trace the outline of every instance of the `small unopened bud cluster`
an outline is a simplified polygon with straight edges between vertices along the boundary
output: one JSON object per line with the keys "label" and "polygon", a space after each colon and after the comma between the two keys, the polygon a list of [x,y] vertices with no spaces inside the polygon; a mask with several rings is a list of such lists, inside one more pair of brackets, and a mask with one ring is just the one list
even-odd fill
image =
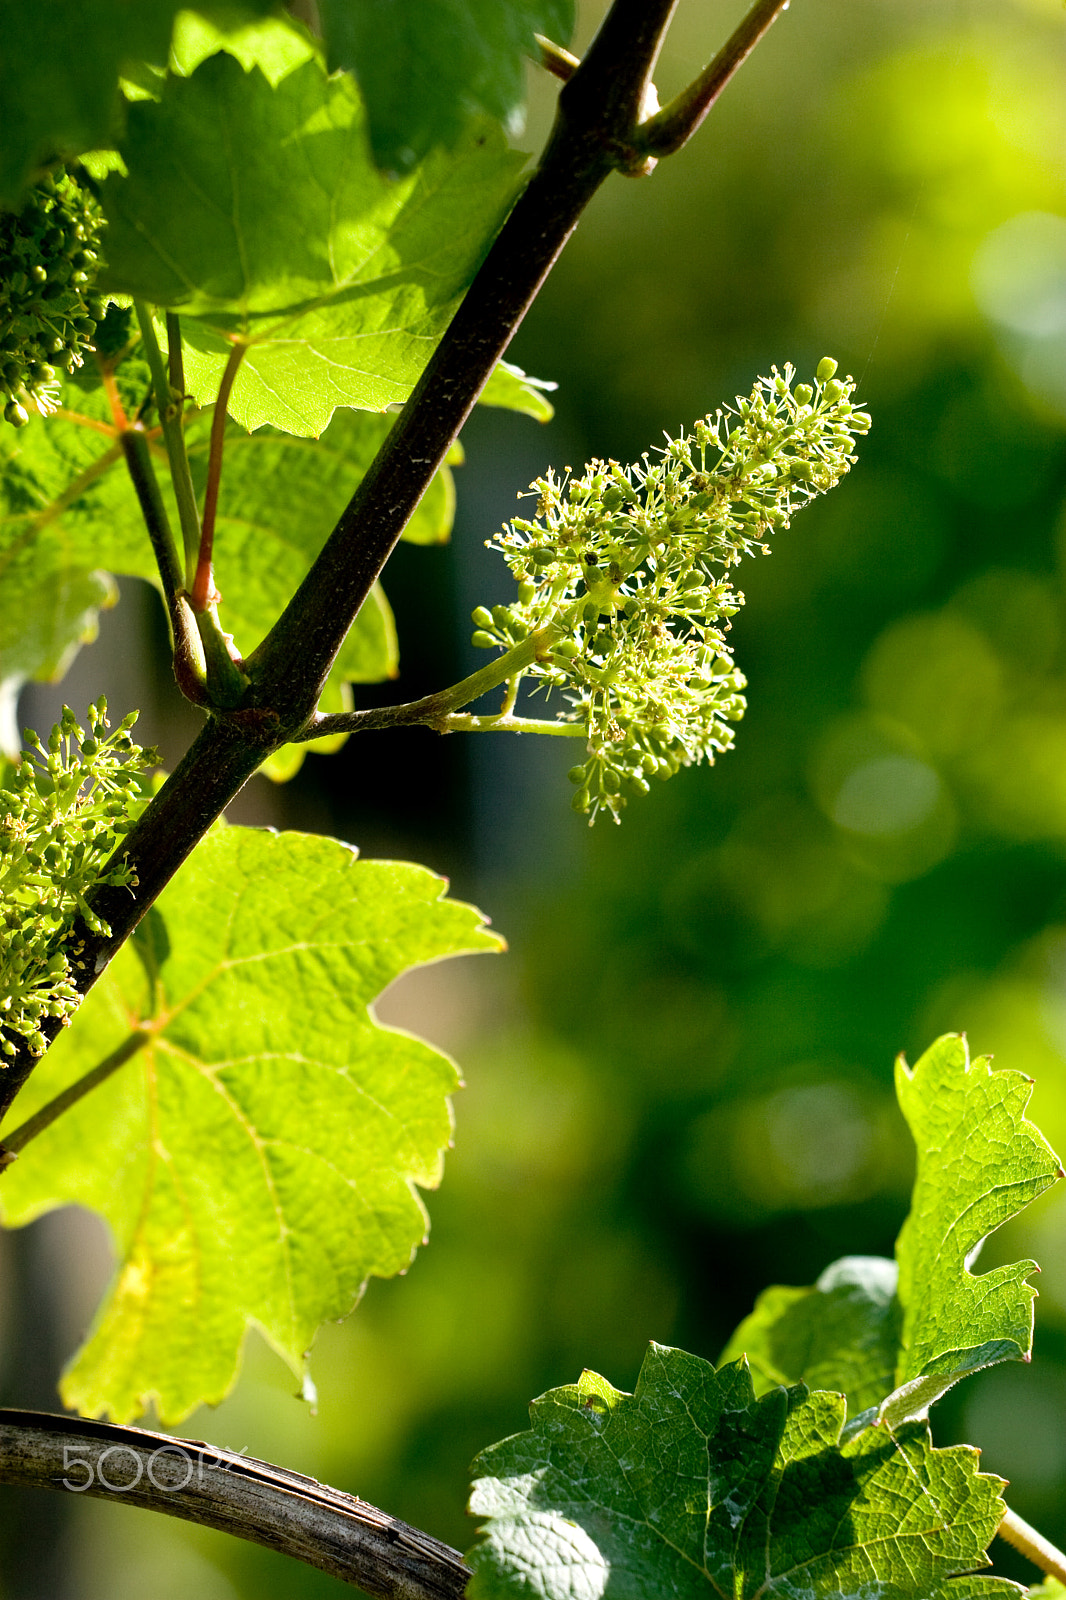
{"label": "small unopened bud cluster", "polygon": [[42,1026],[48,1018],[66,1023],[78,1006],[79,995],[67,957],[59,947],[79,913],[89,930],[106,935],[110,930],[86,902],[87,891],[101,883],[133,887],[137,881],[125,861],[105,871],[104,866],[129,828],[142,774],[159,759],[154,751],[142,751],[129,736],[137,714],[131,713],[113,733],[107,733],[106,701],[102,698],[88,710],[86,733],[67,707],[45,746],[33,730],[24,731],[25,753],[0,796],[0,1062],[15,1055],[20,1040],[37,1056],[47,1048]]}
{"label": "small unopened bud cluster", "polygon": [[57,407],[61,376],[81,364],[103,314],[103,301],[92,291],[100,268],[99,243],[105,225],[102,211],[90,191],[61,169],[39,181],[19,211],[0,211],[0,382],[6,422],[21,427],[29,420],[28,405],[45,415]]}
{"label": "small unopened bud cluster", "polygon": [[866,433],[871,419],[851,402],[855,383],[836,379],[836,363],[828,357],[819,364],[814,384],[796,384],[792,366],[759,379],[752,392],[632,466],[594,459],[581,476],[546,474],[531,486],[538,503],[533,519],[515,518],[489,545],[503,553],[519,586],[515,603],[474,611],[474,646],[510,650],[550,624],[558,637],[522,673],[538,679],[544,690],[561,689],[571,704],[561,720],[584,723],[588,736],[587,759],[570,770],[574,809],[591,817],[606,809],[617,821],[628,796],[647,793],[650,778],[669,778],[682,766],[713,759],[733,745],[732,725],[744,714],[743,680],[725,637],[744,596],[731,585],[731,569],[746,555],[768,552],[767,536],[788,526],[794,512],[835,485],[853,463],[854,435]]}

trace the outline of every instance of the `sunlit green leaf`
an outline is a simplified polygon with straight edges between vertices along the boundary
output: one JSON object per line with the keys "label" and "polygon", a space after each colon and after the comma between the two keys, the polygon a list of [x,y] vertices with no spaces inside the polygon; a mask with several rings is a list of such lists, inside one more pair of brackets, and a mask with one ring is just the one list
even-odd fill
{"label": "sunlit green leaf", "polygon": [[869,1428],[841,1444],[846,1405],[840,1395],[779,1388],[757,1400],[743,1362],[719,1370],[694,1356],[652,1344],[633,1395],[623,1394],[590,1371],[576,1385],[551,1391],[531,1406],[532,1430],[493,1446],[478,1459],[470,1510],[488,1522],[471,1556],[470,1600],[571,1600],[711,1597],[802,1596],[825,1600],[875,1594],[882,1600],[948,1600],[948,1596],[1016,1597],[1020,1589],[1008,1581],[967,1575],[988,1564],[984,1552],[1002,1516],[1001,1480],[977,1472],[977,1452],[964,1447],[934,1451],[925,1424],[908,1424],[896,1434]]}
{"label": "sunlit green leaf", "polygon": [[1031,1350],[1035,1291],[1027,1282],[1036,1265],[1031,1261],[1010,1263],[976,1275],[970,1270],[985,1238],[1062,1176],[1056,1155],[1024,1114],[1031,1092],[1031,1081],[1018,1072],[994,1071],[987,1056],[970,1061],[965,1038],[946,1034],[925,1052],[912,1071],[901,1058],[896,1071],[897,1094],[917,1147],[917,1169],[910,1212],[897,1242],[895,1263],[877,1258],[845,1258],[827,1269],[814,1287],[767,1289],[730,1340],[722,1359],[748,1353],[760,1392],[775,1384],[802,1382],[845,1392],[852,1416],[873,1406],[890,1426],[926,1415],[929,1406],[964,1375],[1005,1360],[1027,1358]]}
{"label": "sunlit green leaf", "polygon": [[110,1224],[118,1258],[117,1274],[88,1339],[62,1380],[67,1405],[128,1420],[154,1398],[161,1416],[175,1423],[200,1403],[219,1401],[234,1381],[247,1325],[255,1323],[298,1375],[318,1325],[351,1310],[367,1277],[402,1271],[425,1234],[426,1218],[415,1188],[436,1186],[451,1129],[448,1096],[459,1082],[453,1062],[415,1038],[378,1027],[369,1004],[408,967],[465,951],[498,948],[473,908],[442,898],[444,881],[416,865],[357,860],[351,848],[325,838],[224,827],[209,835],[159,901],[132,947],[125,947],[18,1099],[12,1121],[18,1122],[102,1059],[143,1022],[151,1033],[140,1052],[30,1144],[4,1180],[6,1220],[18,1224],[70,1201],[96,1209]]}
{"label": "sunlit green leaf", "polygon": [[330,78],[311,60],[272,87],[258,69],[247,72],[226,52],[208,59],[189,78],[169,78],[162,99],[133,105],[120,148],[130,176],[112,175],[103,187],[111,287],[181,311],[188,387],[197,400],[212,401],[234,337],[248,343],[229,406],[232,415],[250,430],[267,423],[300,435],[320,435],[338,405],[379,411],[407,397],[514,196],[523,158],[509,151],[491,123],[471,127],[453,152],[437,151],[401,180],[385,180],[369,161],[363,111],[351,78]]}
{"label": "sunlit green leaf", "polygon": [[499,362],[480,396],[482,404],[521,411],[541,422],[550,421],[555,410],[545,396],[544,390],[553,390],[558,386],[553,382],[530,377],[518,367],[508,362]]}
{"label": "sunlit green leaf", "polygon": [[92,425],[104,422],[102,396],[86,396],[70,386],[66,396],[85,421],[32,419],[23,429],[0,432],[0,680],[60,677],[79,643],[95,636],[97,610],[118,598],[110,572],[154,580],[156,567],[117,442]]}
{"label": "sunlit green leaf", "polygon": [[933,1401],[964,1374],[999,1361],[1029,1356],[1032,1342],[1034,1290],[1027,1281],[1037,1265],[1030,1261],[1008,1263],[976,1276],[969,1270],[984,1240],[1062,1176],[1058,1158],[1025,1113],[1032,1091],[1031,1081],[1019,1072],[993,1070],[990,1056],[970,1060],[965,1037],[947,1034],[927,1050],[911,1070],[901,1058],[896,1067],[897,1095],[917,1145],[918,1161],[910,1212],[897,1241],[898,1292],[903,1314],[895,1393],[884,1404],[881,1415],[892,1425],[904,1417],[923,1415]]}

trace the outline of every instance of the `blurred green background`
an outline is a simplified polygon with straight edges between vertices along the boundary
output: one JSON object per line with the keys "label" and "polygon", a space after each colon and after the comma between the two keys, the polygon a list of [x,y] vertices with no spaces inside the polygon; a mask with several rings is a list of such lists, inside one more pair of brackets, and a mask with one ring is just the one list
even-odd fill
{"label": "blurred green background", "polygon": [[[567,753],[548,742],[367,735],[278,791],[258,779],[236,817],[319,829],[444,871],[509,937],[511,954],[430,968],[401,983],[378,1010],[456,1052],[467,1078],[443,1189],[429,1198],[433,1240],[404,1279],[370,1285],[359,1313],[317,1343],[318,1415],[293,1398],[281,1364],[253,1337],[236,1395],[185,1430],[317,1475],[465,1548],[474,1532],[463,1513],[469,1459],[485,1444],[524,1427],[528,1399],[590,1367],[631,1388],[650,1337],[714,1358],[762,1286],[808,1282],[841,1253],[890,1253],[908,1198],[912,1153],[891,1089],[893,1059],[950,1029],[1036,1080],[1031,1114],[1061,1153],[1066,1147],[1066,129],[1062,0],[801,0],[778,22],[691,146],[644,181],[613,179],[596,200],[512,349],[517,362],[560,385],[551,426],[486,412],[469,426],[452,550],[402,550],[386,578],[399,619],[406,699],[470,670],[469,608],[507,596],[503,565],[482,548],[534,473],[599,454],[629,459],[788,359],[806,376],[826,352],[856,377],[875,424],[851,476],[739,577],[748,601],[733,630],[750,702],[734,751],[716,769],[687,772],[591,832],[568,810]],[[146,1514],[5,1493],[5,1600],[338,1597],[343,1586],[289,1562]],[[1066,1193],[1048,1198],[990,1242],[981,1265],[1029,1254],[1041,1263],[1035,1361],[975,1378],[933,1413],[937,1440],[980,1443],[985,1466],[1011,1479],[1011,1505],[1066,1543]],[[106,1265],[97,1225],[67,1215],[6,1242],[2,1387],[6,1403],[55,1405],[48,1388],[89,1317]],[[81,689],[142,705],[172,765],[182,746],[170,689],[128,685],[134,651],[162,625],[131,590],[62,690],[26,702],[36,721]],[[744,8],[683,0],[658,79],[669,94],[719,45]],[[546,131],[551,85],[535,83],[528,145]],[[997,1544],[997,1570],[1030,1581],[1026,1567]],[[57,1350],[44,1347],[40,1328],[58,1317]],[[602,8],[584,8],[578,51]]]}

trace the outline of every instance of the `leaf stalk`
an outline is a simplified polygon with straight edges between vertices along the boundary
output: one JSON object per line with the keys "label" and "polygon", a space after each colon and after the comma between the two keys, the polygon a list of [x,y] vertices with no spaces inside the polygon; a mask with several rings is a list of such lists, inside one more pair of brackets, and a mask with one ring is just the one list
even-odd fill
{"label": "leaf stalk", "polygon": [[1011,1509],[1007,1508],[997,1531],[999,1536],[1025,1556],[1039,1569],[1066,1585],[1066,1555]]}
{"label": "leaf stalk", "polygon": [[221,476],[228,403],[234,382],[247,348],[246,343],[238,342],[233,345],[224,370],[212,417],[208,469],[197,563],[190,597],[195,612],[204,612],[219,599],[214,587],[212,567],[213,540]]}
{"label": "leaf stalk", "polygon": [[153,547],[173,636],[173,662],[176,681],[184,696],[195,704],[208,704],[206,659],[198,630],[182,584],[183,576],[176,546],[143,431],[130,427],[119,436],[128,470]]}
{"label": "leaf stalk", "polygon": [[0,1141],[0,1174],[8,1167],[25,1147],[67,1110],[87,1094],[104,1082],[146,1045],[152,1036],[151,1030],[141,1028],[133,1031],[126,1040],[104,1059],[8,1134]]}
{"label": "leaf stalk", "polygon": [[454,731],[449,725],[450,715],[500,685],[514,681],[534,660],[547,656],[553,644],[566,633],[565,626],[551,622],[474,674],[446,689],[402,705],[318,716],[307,728],[296,743],[331,735],[410,725],[423,725],[440,732]]}
{"label": "leaf stalk", "polygon": [[196,501],[181,424],[181,403],[175,401],[149,309],[142,301],[135,301],[135,311],[150,372],[172,478],[184,545],[186,586],[192,581],[199,552],[201,533]]}

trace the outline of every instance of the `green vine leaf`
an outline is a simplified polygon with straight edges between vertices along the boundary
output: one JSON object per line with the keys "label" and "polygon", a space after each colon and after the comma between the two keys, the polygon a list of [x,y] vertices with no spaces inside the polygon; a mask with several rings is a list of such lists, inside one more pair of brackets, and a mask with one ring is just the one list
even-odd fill
{"label": "green vine leaf", "polygon": [[486,112],[516,131],[521,127],[526,57],[537,55],[534,35],[539,32],[565,46],[574,25],[573,0],[425,0],[417,7],[396,6],[385,0],[321,0],[320,8],[331,64],[355,70],[368,106],[371,142],[377,163],[387,170],[404,171],[435,144],[453,142],[471,113]]}
{"label": "green vine leaf", "polygon": [[343,74],[330,78],[311,60],[272,87],[258,69],[247,72],[225,51],[208,59],[189,78],[169,77],[160,100],[131,105],[121,151],[129,175],[112,174],[103,187],[109,271],[103,286],[181,311],[188,389],[201,403],[213,400],[234,339],[248,346],[229,401],[231,414],[250,431],[265,423],[299,435],[319,436],[338,405],[380,411],[408,396],[513,198],[524,158],[508,150],[498,130],[486,122],[470,128],[452,152],[437,151],[401,180],[385,180],[368,159],[364,113],[353,80]]}
{"label": "green vine leaf", "polygon": [[163,1420],[175,1424],[201,1403],[218,1403],[235,1381],[245,1329],[253,1322],[299,1376],[318,1325],[350,1312],[368,1275],[389,1276],[406,1268],[427,1227],[417,1189],[437,1186],[451,1130],[449,1095],[460,1083],[454,1063],[416,1038],[378,1026],[370,1003],[404,969],[445,956],[501,947],[473,908],[443,898],[444,880],[415,865],[357,860],[354,851],[332,839],[223,827],[207,837],[86,1001],[73,1028],[54,1045],[16,1105],[20,1122],[142,1027],[146,1037],[138,1054],[31,1143],[5,1177],[3,1204],[7,1223],[20,1225],[59,1205],[75,1202],[99,1211],[112,1229],[118,1260],[116,1276],[86,1343],[63,1376],[62,1399],[81,1411],[129,1421],[154,1401]]}
{"label": "green vine leaf", "polygon": [[945,1035],[926,1051],[911,1071],[902,1057],[896,1063],[896,1093],[917,1145],[918,1162],[910,1212],[897,1241],[898,1291],[903,1313],[896,1391],[882,1405],[881,1417],[891,1425],[921,1414],[961,1376],[1007,1359],[1025,1359],[1031,1353],[1035,1291],[1027,1280],[1037,1268],[1033,1261],[1009,1263],[975,1277],[969,1269],[985,1239],[1063,1175],[1059,1160],[1039,1131],[1024,1115],[1032,1090],[1032,1081],[1019,1072],[994,1070],[987,1055],[971,1061],[964,1036]]}
{"label": "green vine leaf", "polygon": [[155,579],[155,565],[118,444],[93,425],[104,425],[106,410],[101,393],[86,396],[67,384],[62,399],[86,417],[85,426],[57,416],[45,421],[34,416],[22,430],[6,429],[0,437],[0,680],[57,679],[63,675],[79,645],[95,637],[98,610],[119,598],[111,573]]}
{"label": "green vine leaf", "polygon": [[728,1343],[722,1360],[749,1355],[759,1392],[779,1383],[809,1382],[845,1392],[852,1417],[876,1407],[878,1419],[892,1427],[926,1415],[930,1405],[963,1376],[1006,1360],[1028,1359],[1032,1343],[1034,1290],[1027,1280],[1036,1268],[1032,1261],[1013,1262],[976,1276],[971,1269],[983,1241],[1063,1175],[1056,1155],[1025,1115],[1032,1083],[1019,1072],[993,1070],[988,1056],[970,1060],[965,1037],[945,1034],[924,1053],[912,1071],[900,1057],[896,1070],[897,1094],[917,1147],[917,1168],[910,1213],[897,1241],[895,1263],[877,1258],[846,1258],[830,1267],[813,1287],[767,1289]]}
{"label": "green vine leaf", "polygon": [[877,1594],[882,1600],[1006,1599],[1024,1592],[1010,1581],[974,1575],[1003,1514],[1002,1480],[977,1471],[978,1452],[967,1447],[935,1450],[924,1424],[909,1424],[896,1434],[870,1428],[842,1444],[843,1396],[779,1388],[757,1400],[743,1361],[718,1370],[696,1356],[651,1344],[633,1395],[621,1393],[596,1374],[585,1372],[577,1385],[551,1391],[531,1406],[532,1430],[497,1444],[478,1458],[470,1510],[488,1521],[471,1555],[470,1600],[566,1600],[610,1595],[615,1600],[775,1597],[828,1599]]}
{"label": "green vine leaf", "polygon": [[480,397],[480,403],[521,412],[541,422],[551,421],[554,409],[543,392],[557,388],[556,383],[528,376],[521,368],[502,360],[496,366]]}
{"label": "green vine leaf", "polygon": [[836,1390],[846,1395],[850,1417],[877,1406],[894,1386],[899,1347],[901,1310],[896,1292],[898,1274],[895,1262],[877,1257],[845,1257],[828,1267],[813,1287],[772,1286],[759,1296],[754,1311],[739,1325],[722,1354],[720,1362],[731,1362],[747,1355],[758,1394],[778,1385],[805,1382],[812,1388]]}
{"label": "green vine leaf", "polygon": [[[5,130],[0,159],[0,205],[14,205],[38,164],[62,156],[73,156],[111,144],[120,118],[119,76],[135,62],[165,67],[175,15],[184,8],[182,0],[140,0],[133,8],[124,0],[89,0],[77,6],[58,4],[30,8],[18,0],[0,0],[0,30],[5,43],[0,65],[0,122]],[[195,13],[232,28],[241,17],[252,18],[270,9],[268,0],[224,0],[219,6],[200,0]]]}

